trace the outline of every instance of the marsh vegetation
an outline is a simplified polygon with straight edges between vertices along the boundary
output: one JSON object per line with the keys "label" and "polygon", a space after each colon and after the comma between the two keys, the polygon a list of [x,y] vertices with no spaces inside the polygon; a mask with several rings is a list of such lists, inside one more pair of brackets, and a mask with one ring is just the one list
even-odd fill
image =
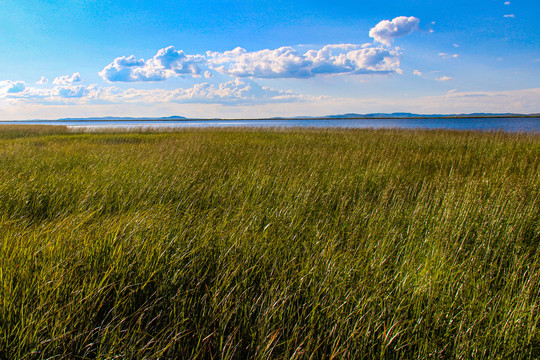
{"label": "marsh vegetation", "polygon": [[208,129],[150,132],[73,133],[64,128],[0,128],[0,359],[91,358],[279,359],[386,358],[540,358],[540,135],[521,134],[411,130],[263,129]]}

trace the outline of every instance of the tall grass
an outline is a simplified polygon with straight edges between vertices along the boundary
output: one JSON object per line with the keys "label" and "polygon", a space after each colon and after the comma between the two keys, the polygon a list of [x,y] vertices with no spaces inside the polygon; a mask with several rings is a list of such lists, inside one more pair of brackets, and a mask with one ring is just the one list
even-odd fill
{"label": "tall grass", "polygon": [[84,133],[59,132],[41,136],[12,136],[0,131],[0,359],[96,358],[291,359],[376,358],[511,358],[532,359],[540,357],[540,139],[539,135],[438,131],[360,130],[277,130],[229,129],[183,130],[178,132]]}

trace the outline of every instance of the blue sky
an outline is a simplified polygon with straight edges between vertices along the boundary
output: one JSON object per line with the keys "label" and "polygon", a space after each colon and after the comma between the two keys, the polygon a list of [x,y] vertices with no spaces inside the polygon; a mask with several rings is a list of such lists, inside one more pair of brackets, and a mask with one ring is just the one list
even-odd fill
{"label": "blue sky", "polygon": [[0,119],[118,116],[259,117],[407,111],[418,113],[518,112],[525,113],[540,112],[540,29],[537,18],[540,13],[540,2],[519,0],[437,1],[271,1],[257,0],[189,1],[3,0],[0,7]]}

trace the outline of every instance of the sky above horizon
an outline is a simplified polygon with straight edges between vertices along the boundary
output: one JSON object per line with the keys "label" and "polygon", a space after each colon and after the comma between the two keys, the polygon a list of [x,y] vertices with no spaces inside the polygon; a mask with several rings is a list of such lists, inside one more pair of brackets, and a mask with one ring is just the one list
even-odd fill
{"label": "sky above horizon", "polygon": [[540,29],[537,18],[540,13],[540,2],[536,0],[420,1],[361,1],[209,0],[205,1],[127,0],[5,0],[0,3],[0,99],[0,120],[112,116],[158,117],[175,115],[204,118],[255,118],[277,116],[318,116],[347,113],[404,112],[435,114],[490,112],[540,113]]}

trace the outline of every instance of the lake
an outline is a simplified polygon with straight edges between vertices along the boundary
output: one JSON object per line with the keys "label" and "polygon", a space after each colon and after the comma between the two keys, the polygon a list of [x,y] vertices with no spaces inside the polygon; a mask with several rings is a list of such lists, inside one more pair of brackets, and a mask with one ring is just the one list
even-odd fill
{"label": "lake", "polygon": [[156,120],[67,120],[45,121],[2,121],[0,124],[65,125],[72,128],[131,128],[136,127],[149,128],[178,127],[266,127],[317,127],[352,128],[375,128],[434,129],[475,130],[486,131],[527,132],[540,133],[540,118],[512,118],[419,118],[411,119],[407,118],[397,119],[319,119],[312,118],[308,119],[278,119],[256,120],[176,120],[172,121]]}

